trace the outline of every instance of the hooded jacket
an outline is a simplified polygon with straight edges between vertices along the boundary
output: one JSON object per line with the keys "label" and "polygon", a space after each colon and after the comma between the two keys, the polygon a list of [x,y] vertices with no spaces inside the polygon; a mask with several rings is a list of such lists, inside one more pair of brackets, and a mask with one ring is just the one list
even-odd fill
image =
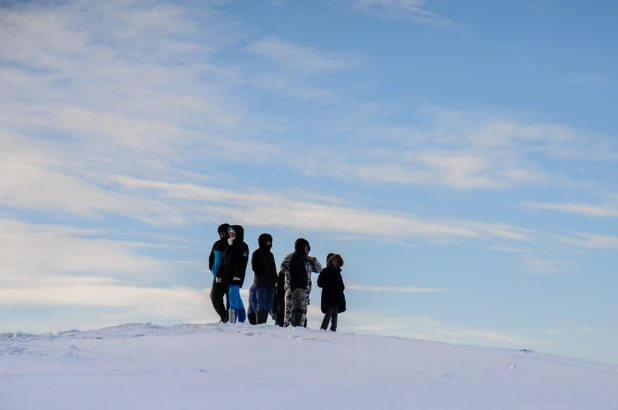
{"label": "hooded jacket", "polygon": [[247,267],[249,259],[249,249],[247,245],[244,241],[244,228],[239,225],[232,225],[231,228],[236,232],[236,237],[232,243],[226,248],[223,259],[223,268],[218,271],[217,276],[222,278],[223,282],[227,284],[228,286],[233,285],[243,286]]}
{"label": "hooded jacket", "polygon": [[274,257],[270,250],[272,246],[267,245],[268,240],[272,242],[272,236],[268,234],[261,234],[258,240],[259,247],[252,255],[251,263],[254,274],[253,287],[275,288],[277,281],[277,269]]}
{"label": "hooded jacket", "polygon": [[[218,272],[221,268],[223,264],[223,259],[224,253],[228,245],[227,236],[223,238],[221,238],[214,243],[211,252],[209,256],[209,269],[212,273],[214,278],[216,278]],[[226,232],[230,225],[228,224],[223,224],[218,227],[217,233]]]}
{"label": "hooded jacket", "polygon": [[320,273],[317,283],[318,287],[322,288],[321,301],[321,307],[322,313],[326,313],[329,308],[334,306],[338,306],[339,313],[343,313],[346,309],[346,303],[344,293],[345,288],[341,273],[341,266],[343,266],[343,259],[340,255],[336,254],[333,255],[329,254],[328,261],[332,258],[337,258],[339,262],[338,267],[334,267],[329,264]]}
{"label": "hooded jacket", "polygon": [[309,281],[306,265],[306,257],[305,248],[309,245],[308,241],[302,238],[298,238],[295,243],[295,250],[291,255],[289,268],[290,272],[290,290],[293,291],[299,288],[304,289],[308,289],[308,279]]}

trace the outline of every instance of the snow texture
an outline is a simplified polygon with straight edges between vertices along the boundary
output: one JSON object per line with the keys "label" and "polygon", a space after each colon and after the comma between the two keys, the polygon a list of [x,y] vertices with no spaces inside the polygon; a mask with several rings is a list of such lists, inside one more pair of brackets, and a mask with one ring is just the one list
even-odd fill
{"label": "snow texture", "polygon": [[46,335],[0,334],[0,410],[57,409],[69,410],[126,409],[316,409],[321,408],[455,410],[571,410],[618,409],[618,365],[600,363],[518,350],[478,348],[399,338],[351,335],[296,328],[283,329],[270,326],[230,325],[181,325],[164,327],[147,324],[131,324],[85,332],[75,330]]}

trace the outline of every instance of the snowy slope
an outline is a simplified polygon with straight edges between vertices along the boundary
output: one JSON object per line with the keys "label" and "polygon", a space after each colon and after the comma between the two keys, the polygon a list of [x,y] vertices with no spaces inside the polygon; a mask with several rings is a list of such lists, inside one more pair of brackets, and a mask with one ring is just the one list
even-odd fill
{"label": "snowy slope", "polygon": [[138,324],[122,326],[87,332],[72,331],[49,335],[4,334],[0,339],[0,410],[61,409],[65,410],[128,409],[289,409],[348,408],[377,409],[564,410],[618,409],[618,366],[515,350],[478,348],[404,339],[327,333],[303,329],[282,329],[269,326],[229,325],[184,325],[164,327]]}

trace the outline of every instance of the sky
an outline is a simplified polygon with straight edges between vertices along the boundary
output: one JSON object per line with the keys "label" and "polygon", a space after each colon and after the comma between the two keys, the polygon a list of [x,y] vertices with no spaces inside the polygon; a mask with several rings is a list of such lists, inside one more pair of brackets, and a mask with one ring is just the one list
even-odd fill
{"label": "sky", "polygon": [[[321,263],[331,251],[343,255],[348,311],[340,317],[339,331],[405,337],[479,346],[527,348],[544,352],[618,363],[617,287],[618,232],[618,53],[615,48],[617,3],[609,1],[539,0],[512,2],[437,0],[196,1],[150,0],[0,1],[0,332],[53,332],[70,329],[86,330],[125,323],[205,323],[217,321],[208,296],[212,278],[206,263],[219,223],[243,224],[251,252],[262,232],[272,233],[276,261],[292,251],[295,238],[305,237]],[[319,291],[313,289],[309,326],[320,326]],[[249,268],[243,291],[245,298],[253,277]]]}

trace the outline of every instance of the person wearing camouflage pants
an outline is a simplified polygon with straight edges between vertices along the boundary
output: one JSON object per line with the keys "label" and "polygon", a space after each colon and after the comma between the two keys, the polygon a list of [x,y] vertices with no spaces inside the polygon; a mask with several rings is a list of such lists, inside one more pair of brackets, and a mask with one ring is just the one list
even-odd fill
{"label": "person wearing camouflage pants", "polygon": [[[280,269],[284,276],[285,306],[284,327],[288,327],[291,323],[294,326],[307,326],[307,309],[310,303],[310,294],[312,286],[311,273],[320,273],[322,269],[320,262],[314,257],[309,257],[310,245],[304,238],[299,238],[295,243],[295,251],[285,256],[281,264]],[[295,254],[299,256],[298,260],[303,262],[300,268],[303,275],[292,275],[291,262]],[[293,314],[296,320],[292,322]]]}

